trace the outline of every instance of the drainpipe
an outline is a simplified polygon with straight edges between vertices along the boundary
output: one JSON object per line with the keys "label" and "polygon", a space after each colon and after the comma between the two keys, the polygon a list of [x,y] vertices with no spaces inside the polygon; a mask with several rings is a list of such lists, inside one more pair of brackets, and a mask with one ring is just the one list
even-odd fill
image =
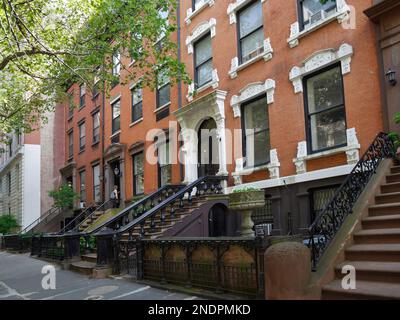
{"label": "drainpipe", "polygon": [[[178,0],[177,3],[177,46],[178,62],[181,63],[181,15],[180,17],[181,11],[181,1]],[[181,77],[179,77],[178,84],[178,109],[182,109],[182,82]],[[179,165],[180,181],[183,181],[184,177],[183,169],[183,164],[180,163]],[[180,141],[179,146],[180,149],[183,145],[183,141]],[[180,131],[180,125],[179,127],[179,133]]]}
{"label": "drainpipe", "polygon": [[105,112],[105,81],[103,84],[102,94],[102,98],[101,119],[101,153],[102,151],[101,160],[101,172],[102,180],[101,178],[102,190],[102,202],[106,202],[105,187],[105,160],[104,156],[105,146],[105,140],[104,142],[105,136],[104,132]]}

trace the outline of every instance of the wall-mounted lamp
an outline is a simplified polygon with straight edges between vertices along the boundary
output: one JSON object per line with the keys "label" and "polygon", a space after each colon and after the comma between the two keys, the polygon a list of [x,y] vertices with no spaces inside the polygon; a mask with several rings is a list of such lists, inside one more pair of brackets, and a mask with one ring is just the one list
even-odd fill
{"label": "wall-mounted lamp", "polygon": [[390,85],[395,86],[397,84],[396,75],[396,71],[395,71],[391,69],[389,69],[385,75],[388,80],[390,84]]}

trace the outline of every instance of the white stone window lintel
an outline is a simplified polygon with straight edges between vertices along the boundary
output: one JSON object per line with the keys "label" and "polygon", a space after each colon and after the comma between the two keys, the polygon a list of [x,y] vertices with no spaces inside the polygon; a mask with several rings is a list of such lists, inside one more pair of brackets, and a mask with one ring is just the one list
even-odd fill
{"label": "white stone window lintel", "polygon": [[264,82],[258,82],[249,84],[241,90],[239,91],[239,95],[232,96],[230,103],[234,113],[234,117],[241,117],[241,112],[240,108],[241,104],[258,96],[262,94],[266,94],[267,98],[267,103],[271,105],[274,101],[274,95],[276,86],[276,82],[272,79],[268,79]]}
{"label": "white stone window lintel", "polygon": [[187,8],[187,14],[185,20],[186,24],[189,25],[191,24],[193,18],[201,12],[208,6],[210,7],[214,5],[215,4],[215,0],[202,0],[204,1],[200,4],[198,8],[196,8],[193,12],[193,8],[191,6],[188,10]]}
{"label": "white stone window lintel", "polygon": [[188,54],[193,54],[194,50],[194,43],[204,35],[209,32],[210,32],[211,38],[214,38],[216,34],[216,19],[212,17],[209,21],[205,21],[201,23],[196,27],[191,35],[186,38],[186,45],[188,48]]}
{"label": "white stone window lintel", "polygon": [[[234,2],[229,4],[228,8],[227,9],[227,13],[229,17],[230,24],[232,24],[237,23],[237,19],[236,15],[238,10],[239,10],[254,0],[237,0]],[[262,3],[266,2],[266,0],[261,0],[261,4]]]}

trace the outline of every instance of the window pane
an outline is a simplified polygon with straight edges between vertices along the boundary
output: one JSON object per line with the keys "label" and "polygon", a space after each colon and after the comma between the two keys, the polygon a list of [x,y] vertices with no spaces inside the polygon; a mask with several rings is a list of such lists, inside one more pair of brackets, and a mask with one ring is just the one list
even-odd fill
{"label": "window pane", "polygon": [[94,198],[95,202],[99,202],[101,201],[100,186],[100,167],[101,166],[97,165],[93,167],[93,190]]}
{"label": "window pane", "polygon": [[245,129],[253,129],[257,132],[264,129],[268,128],[269,119],[268,118],[267,103],[267,99],[264,97],[253,102],[249,104],[244,107],[245,119]]}
{"label": "window pane", "polygon": [[257,1],[257,2],[247,8],[241,12],[240,11],[239,18],[240,24],[239,28],[240,34],[240,38],[242,38],[249,34],[263,25],[262,18],[262,6],[261,1]]}
{"label": "window pane", "polygon": [[344,103],[342,79],[341,70],[340,66],[333,69],[331,69],[315,76],[307,80],[307,88],[308,108],[310,113],[312,113],[343,104]]}
{"label": "window pane", "polygon": [[302,3],[303,20],[305,25],[312,24],[321,20],[327,17],[336,12],[336,0],[329,0],[323,5],[320,0],[303,0]]}
{"label": "window pane", "polygon": [[98,111],[93,117],[93,128],[97,128],[100,127],[100,114]]}
{"label": "window pane", "polygon": [[213,72],[212,65],[212,61],[209,61],[197,69],[197,86],[200,87],[208,82],[212,80],[212,70]]}
{"label": "window pane", "polygon": [[166,165],[170,164],[169,149],[169,142],[165,143],[163,143],[158,146],[158,158],[160,166]]}
{"label": "window pane", "polygon": [[339,145],[345,144],[347,140],[346,137],[345,111],[344,107],[340,107],[311,116],[311,131],[312,147],[313,151],[325,148],[333,147]]}
{"label": "window pane", "polygon": [[142,89],[138,89],[136,90],[132,90],[132,104],[134,105],[142,101]]}
{"label": "window pane", "polygon": [[161,186],[163,186],[169,183],[171,183],[171,166],[169,165],[167,165],[160,168],[161,180]]}
{"label": "window pane", "polygon": [[118,101],[119,102],[115,102],[112,106],[113,115],[113,119],[114,119],[120,116],[120,102]]}
{"label": "window pane", "polygon": [[256,167],[258,165],[267,163],[269,160],[269,151],[270,147],[269,135],[269,131],[265,131],[255,134],[254,139],[255,162]]}
{"label": "window pane", "polygon": [[139,154],[134,156],[134,161],[135,189],[136,194],[140,194],[144,193],[144,174],[143,176],[144,168],[143,166],[144,154],[142,153]]}
{"label": "window pane", "polygon": [[170,87],[171,86],[167,85],[158,90],[158,107],[161,107],[165,105],[170,102]]}
{"label": "window pane", "polygon": [[142,118],[142,102],[140,102],[132,107],[132,122],[136,121]]}
{"label": "window pane", "polygon": [[241,40],[241,44],[242,62],[243,63],[257,56],[262,53],[264,49],[263,46],[264,37],[263,30],[261,29],[256,32],[252,34]]}
{"label": "window pane", "polygon": [[121,64],[120,59],[121,57],[119,51],[118,53],[114,53],[112,58],[113,62],[113,69],[112,71],[114,76],[119,75],[120,73]]}
{"label": "window pane", "polygon": [[207,36],[207,37],[197,43],[195,46],[196,66],[198,66],[204,62],[210,59],[212,56],[211,40],[210,36]]}
{"label": "window pane", "polygon": [[194,10],[198,9],[204,2],[204,0],[194,0]]}

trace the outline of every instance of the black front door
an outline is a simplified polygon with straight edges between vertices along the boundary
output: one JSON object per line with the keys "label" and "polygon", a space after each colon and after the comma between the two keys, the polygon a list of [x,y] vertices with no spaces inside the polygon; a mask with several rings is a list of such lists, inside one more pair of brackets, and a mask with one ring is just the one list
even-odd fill
{"label": "black front door", "polygon": [[218,149],[217,130],[216,122],[212,119],[208,119],[203,122],[200,127],[198,133],[198,177],[209,176],[215,176],[219,169],[219,158]]}
{"label": "black front door", "polygon": [[222,237],[227,235],[226,216],[227,210],[225,209],[227,208],[222,205],[216,205],[210,210],[209,215],[209,236],[212,237]]}
{"label": "black front door", "polygon": [[119,199],[120,197],[120,192],[121,188],[120,181],[121,180],[120,165],[119,161],[115,161],[110,163],[111,172],[110,174],[112,178],[111,181],[112,181],[111,190],[114,190],[114,186],[117,186],[119,194]]}

